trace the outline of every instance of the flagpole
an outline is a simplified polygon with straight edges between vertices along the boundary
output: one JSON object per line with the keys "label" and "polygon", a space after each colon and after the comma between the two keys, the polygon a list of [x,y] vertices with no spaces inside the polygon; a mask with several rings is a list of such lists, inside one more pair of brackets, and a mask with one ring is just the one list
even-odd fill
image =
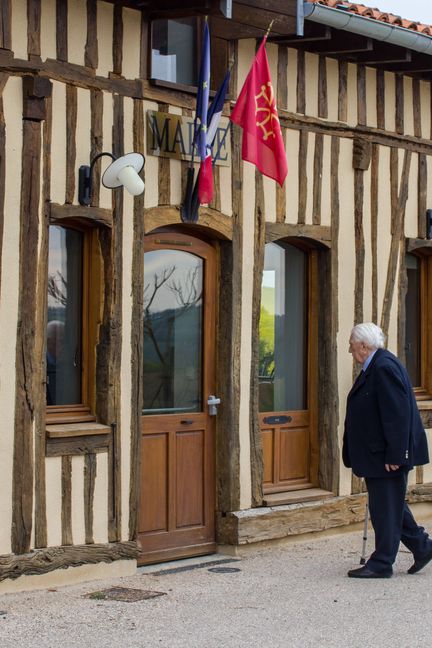
{"label": "flagpole", "polygon": [[266,38],[268,37],[271,30],[276,19],[272,19],[272,20],[269,25],[266,32],[265,37]]}

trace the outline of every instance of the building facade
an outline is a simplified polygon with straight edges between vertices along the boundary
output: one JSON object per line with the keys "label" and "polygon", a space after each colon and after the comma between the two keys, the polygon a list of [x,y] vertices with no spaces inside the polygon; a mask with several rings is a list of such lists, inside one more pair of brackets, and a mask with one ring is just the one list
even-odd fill
{"label": "building facade", "polygon": [[[214,552],[220,544],[246,544],[356,523],[364,517],[365,496],[360,481],[341,465],[340,451],[346,396],[356,371],[347,352],[350,329],[360,321],[376,321],[388,335],[388,346],[408,365],[428,437],[432,424],[432,226],[430,222],[432,150],[430,34],[427,29],[357,13],[346,3],[321,2],[314,18],[315,3],[283,2],[209,2],[110,2],[99,0],[3,0],[0,5],[0,411],[3,419],[0,435],[0,591],[107,574],[130,574],[140,564]],[[241,129],[229,126],[228,118],[271,17],[277,18],[266,46],[290,170],[282,189],[241,159]],[[200,209],[197,223],[181,221],[190,159],[201,31],[205,14],[210,14],[213,91],[231,67],[230,87],[216,144],[215,199]],[[100,152],[119,156],[132,151],[144,154],[145,193],[137,196],[104,187],[100,180],[107,163]],[[432,467],[412,471],[409,500],[428,503],[432,498]],[[78,168],[93,162],[91,205],[80,205]],[[385,45],[369,24],[387,24],[393,41]],[[336,21],[343,13],[358,22],[344,31]],[[405,32],[421,39],[415,50],[407,47]]]}

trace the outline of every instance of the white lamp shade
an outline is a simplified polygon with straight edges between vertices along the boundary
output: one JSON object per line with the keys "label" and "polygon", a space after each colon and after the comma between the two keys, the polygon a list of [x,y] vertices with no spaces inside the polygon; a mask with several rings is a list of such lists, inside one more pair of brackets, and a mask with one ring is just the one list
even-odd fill
{"label": "white lamp shade", "polygon": [[138,153],[129,153],[115,160],[106,170],[103,175],[102,180],[103,185],[108,188],[116,188],[124,185],[127,190],[133,195],[140,195],[144,190],[144,183],[138,174],[144,166],[144,157]]}
{"label": "white lamp shade", "polygon": [[134,196],[139,195],[144,191],[144,183],[136,171],[132,166],[126,166],[118,172],[117,176],[122,185],[126,188],[129,193]]}

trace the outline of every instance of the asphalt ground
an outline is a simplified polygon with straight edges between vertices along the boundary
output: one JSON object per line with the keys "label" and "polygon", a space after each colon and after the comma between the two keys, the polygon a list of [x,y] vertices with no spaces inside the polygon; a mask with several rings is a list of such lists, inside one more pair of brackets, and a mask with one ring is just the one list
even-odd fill
{"label": "asphalt ground", "polygon": [[[415,576],[406,574],[413,558],[405,549],[400,550],[392,579],[366,580],[348,579],[345,572],[359,563],[362,542],[361,531],[251,550],[235,561],[232,556],[214,556],[203,561],[192,560],[161,567],[146,568],[133,577],[112,579],[31,592],[0,595],[0,648],[103,648],[183,647],[192,648],[238,648],[242,647],[291,648],[395,648],[431,647],[432,643],[432,563]],[[131,602],[102,599],[104,589],[119,588],[126,589],[126,596],[143,595],[143,591],[163,594],[157,597]]]}

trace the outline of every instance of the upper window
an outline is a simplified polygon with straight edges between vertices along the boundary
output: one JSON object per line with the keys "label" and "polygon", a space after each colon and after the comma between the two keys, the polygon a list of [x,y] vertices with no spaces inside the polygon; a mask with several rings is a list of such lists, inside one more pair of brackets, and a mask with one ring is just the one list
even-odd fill
{"label": "upper window", "polygon": [[[150,76],[152,80],[168,84],[196,87],[198,83],[203,27],[203,18],[193,17],[170,19],[158,19],[151,22],[151,63]],[[218,37],[211,36],[211,89],[216,90],[222,82],[228,69],[228,41]]]}
{"label": "upper window", "polygon": [[406,366],[412,383],[415,389],[418,398],[429,398],[432,391],[431,362],[432,340],[432,256],[419,256],[408,253],[405,260],[407,279],[407,289],[405,303],[406,324],[405,329],[405,350]]}
{"label": "upper window", "polygon": [[65,422],[90,419],[90,386],[94,381],[92,377],[94,373],[94,350],[92,324],[90,316],[91,246],[93,231],[75,227],[51,225],[49,231],[46,350],[46,396],[48,417]]}
{"label": "upper window", "polygon": [[161,19],[152,22],[151,73],[152,78],[179,84],[196,86],[198,74],[197,66],[199,58],[197,54],[197,19],[193,18],[181,18],[173,20]]}

